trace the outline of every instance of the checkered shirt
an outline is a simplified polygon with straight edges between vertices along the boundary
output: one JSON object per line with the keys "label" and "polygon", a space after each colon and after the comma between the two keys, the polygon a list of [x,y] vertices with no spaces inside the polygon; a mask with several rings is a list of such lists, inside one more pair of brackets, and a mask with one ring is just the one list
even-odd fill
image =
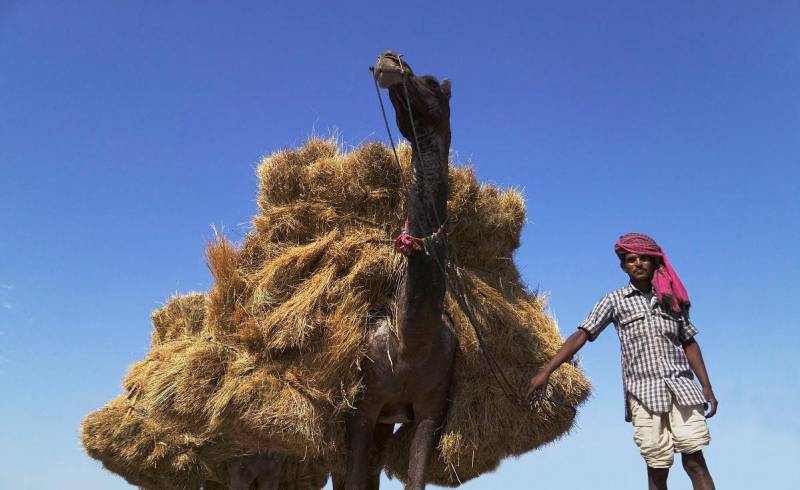
{"label": "checkered shirt", "polygon": [[674,313],[670,308],[663,308],[654,295],[645,295],[630,284],[606,295],[597,303],[590,314],[578,327],[587,333],[590,341],[594,341],[610,322],[614,323],[620,340],[622,363],[623,384],[625,392],[625,421],[631,421],[631,415],[627,398],[630,393],[652,412],[663,413],[669,412],[672,396],[678,405],[684,406],[697,405],[706,403],[705,397],[696,382],[681,344],[697,335],[697,330],[687,317]]}

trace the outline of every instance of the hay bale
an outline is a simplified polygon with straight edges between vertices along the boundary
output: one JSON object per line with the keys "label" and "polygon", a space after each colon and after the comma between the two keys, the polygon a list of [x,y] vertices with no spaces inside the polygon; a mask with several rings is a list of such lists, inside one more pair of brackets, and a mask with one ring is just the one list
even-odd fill
{"label": "hay bale", "polygon": [[[478,343],[467,319],[449,291],[445,308],[454,315],[456,332],[459,342],[454,369],[454,376],[447,416],[436,453],[428,470],[427,481],[438,485],[455,486],[495,469],[503,458],[522,454],[561,437],[572,428],[572,411],[565,407],[547,402],[537,403],[534,407],[522,406],[507,396],[491,373],[478,349]],[[482,332],[488,348],[502,365],[504,376],[516,387],[525,387],[532,373],[553,355],[561,343],[561,338],[553,321],[544,312],[542,299],[528,293],[518,287],[505,286],[503,292],[476,273],[462,271],[467,285],[469,306],[483,325]],[[564,364],[550,379],[554,386],[555,398],[576,407],[584,401],[588,393],[588,383],[576,367]],[[407,482],[409,431],[402,427],[389,444],[386,457],[388,475]]]}
{"label": "hay bale", "polygon": [[151,336],[151,343],[153,347],[157,346],[170,341],[198,335],[203,328],[205,317],[205,303],[206,299],[204,294],[195,292],[184,295],[178,295],[170,298],[164,306],[154,311],[151,316],[153,328]]}
{"label": "hay bale", "polygon": [[[202,487],[227,489],[228,475],[226,461],[253,452],[222,436],[200,436],[169,425],[151,417],[126,396],[120,396],[102,408],[86,417],[81,426],[82,441],[89,455],[101,461],[105,468],[123,477],[128,483],[154,490],[198,490]],[[281,468],[279,490],[319,490],[326,484],[328,476],[312,458],[301,459],[289,457]]]}
{"label": "hay bale", "polygon": [[90,456],[101,461],[104,467],[126,479],[131,484],[147,488],[169,490],[198,489],[203,482],[209,480],[224,482],[226,477],[223,462],[238,453],[221,439],[199,437],[191,432],[186,432],[153,419],[123,395],[86,417],[82,423],[81,432],[83,445]]}
{"label": "hay bale", "polygon": [[[164,319],[148,359],[132,368],[125,385],[158,421],[197,434],[223,434],[242,447],[276,449],[297,458],[310,458],[319,470],[342,472],[345,452],[344,419],[363,391],[359,367],[365,353],[364,338],[375,317],[391,314],[404,259],[393,251],[391,243],[405,215],[405,185],[411,173],[409,145],[399,146],[399,167],[390,149],[379,143],[368,143],[344,154],[333,140],[312,139],[299,149],[282,151],[264,159],[257,169],[259,214],[253,218],[253,228],[239,248],[220,237],[208,246],[208,262],[216,283],[205,297],[201,328],[175,305],[157,316]],[[524,202],[519,192],[479,184],[471,168],[451,166],[449,212],[454,224],[448,233],[453,271],[458,270],[466,283],[465,299],[480,320],[488,346],[508,378],[522,388],[532,372],[556,352],[562,341],[554,321],[545,313],[544,300],[526,289],[513,262],[525,216]],[[488,373],[472,328],[449,290],[446,302],[459,344],[447,421],[427,481],[443,485],[456,485],[495,468],[503,458],[523,453],[566,434],[572,423],[568,411],[548,403],[531,408],[517,406],[504,396]],[[589,384],[576,368],[564,365],[552,378],[559,397],[576,406],[588,396]],[[389,444],[386,457],[388,474],[406,480],[408,433],[401,429]],[[199,297],[186,302],[197,308]]]}
{"label": "hay bale", "polygon": [[[293,396],[320,396],[322,412],[308,410],[305,445],[327,453],[343,447],[343,433],[315,422],[338,422],[355,400],[341,393],[360,394],[357,367],[370,314],[391,310],[402,261],[391,249],[391,241],[405,215],[404,182],[410,181],[410,147],[400,146],[400,167],[394,160],[390,149],[378,143],[365,144],[349,153],[338,152],[334,141],[311,140],[301,149],[282,152],[263,160],[258,170],[260,215],[254,219],[254,231],[241,250],[241,261],[250,265],[253,294],[244,301],[263,332],[265,352],[293,353],[292,365],[317,366],[307,370]],[[512,260],[525,220],[525,203],[519,192],[479,184],[471,167],[450,167],[449,215],[454,224],[449,233],[451,256],[466,280],[466,299],[480,319],[489,349],[502,364],[506,377],[523,388],[532,372],[552,356],[563,341],[554,322],[546,313],[543,299],[527,291]],[[455,485],[495,468],[504,457],[520,454],[560,437],[572,427],[571,411],[547,402],[532,408],[517,406],[501,393],[478,350],[475,336],[450,291],[447,298],[447,310],[454,316],[459,344],[451,403],[446,424],[427,480],[442,485]],[[590,386],[574,366],[564,366],[552,377],[557,397],[575,406],[586,400]],[[388,474],[406,479],[408,437],[401,429],[390,443],[387,455]],[[254,268],[250,254],[255,242],[266,260]],[[319,361],[327,347],[334,356]],[[349,388],[336,393],[336,380]]]}
{"label": "hay bale", "polygon": [[[258,448],[245,446],[233,436],[209,421],[208,412],[193,403],[208,396],[204,392],[217,390],[216,384],[228,373],[235,376],[243,369],[240,352],[214,339],[200,324],[205,317],[210,300],[200,292],[182,296],[174,296],[165,306],[153,312],[153,347],[144,360],[133,364],[123,382],[125,394],[84,418],[81,429],[84,447],[90,456],[101,461],[104,467],[126,479],[131,484],[153,489],[176,490],[207,488],[226,488],[227,476],[226,462],[232,458],[252,452]],[[280,490],[317,490],[323,487],[328,474],[314,458],[288,457],[282,469]]]}

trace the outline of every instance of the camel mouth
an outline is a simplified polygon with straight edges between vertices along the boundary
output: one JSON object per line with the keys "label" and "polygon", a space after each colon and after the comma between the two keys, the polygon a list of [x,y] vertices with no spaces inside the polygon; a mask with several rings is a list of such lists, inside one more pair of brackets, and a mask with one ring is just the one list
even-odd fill
{"label": "camel mouth", "polygon": [[401,82],[404,76],[412,74],[410,68],[402,59],[400,55],[392,52],[384,52],[377,60],[372,68],[373,74],[379,85],[384,88],[388,88]]}

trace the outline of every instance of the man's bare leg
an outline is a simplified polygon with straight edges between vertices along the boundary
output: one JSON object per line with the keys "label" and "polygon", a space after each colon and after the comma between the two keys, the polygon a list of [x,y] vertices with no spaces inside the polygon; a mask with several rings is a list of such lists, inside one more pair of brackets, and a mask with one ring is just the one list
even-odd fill
{"label": "man's bare leg", "polygon": [[647,470],[648,476],[648,486],[649,490],[667,490],[667,481],[669,470],[669,468],[652,468],[648,466]]}
{"label": "man's bare leg", "polygon": [[701,450],[691,454],[682,454],[682,460],[683,466],[691,480],[694,490],[715,490],[715,486],[712,479],[705,460]]}

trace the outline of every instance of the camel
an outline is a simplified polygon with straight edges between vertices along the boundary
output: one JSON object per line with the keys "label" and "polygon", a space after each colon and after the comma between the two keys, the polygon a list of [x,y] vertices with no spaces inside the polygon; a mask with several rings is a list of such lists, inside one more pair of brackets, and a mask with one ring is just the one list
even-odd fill
{"label": "camel", "polygon": [[[386,52],[380,56],[372,69],[378,85],[388,90],[400,131],[412,144],[413,175],[408,191],[406,231],[401,237],[416,244],[401,251],[407,256],[396,302],[396,335],[391,326],[391,318],[387,314],[370,329],[367,339],[367,356],[362,365],[365,393],[348,420],[347,429],[349,452],[344,486],[339,478],[334,479],[335,488],[349,490],[378,489],[381,469],[380,456],[397,423],[412,424],[407,489],[424,489],[427,468],[436,442],[437,432],[443,426],[457,345],[454,335],[445,323],[443,304],[446,288],[447,239],[444,227],[447,217],[448,181],[448,165],[450,142],[450,82],[445,79],[440,83],[432,76],[415,76],[409,65],[393,52]],[[426,248],[409,236],[418,238],[429,237]],[[413,117],[413,126],[408,107],[409,103]]]}

